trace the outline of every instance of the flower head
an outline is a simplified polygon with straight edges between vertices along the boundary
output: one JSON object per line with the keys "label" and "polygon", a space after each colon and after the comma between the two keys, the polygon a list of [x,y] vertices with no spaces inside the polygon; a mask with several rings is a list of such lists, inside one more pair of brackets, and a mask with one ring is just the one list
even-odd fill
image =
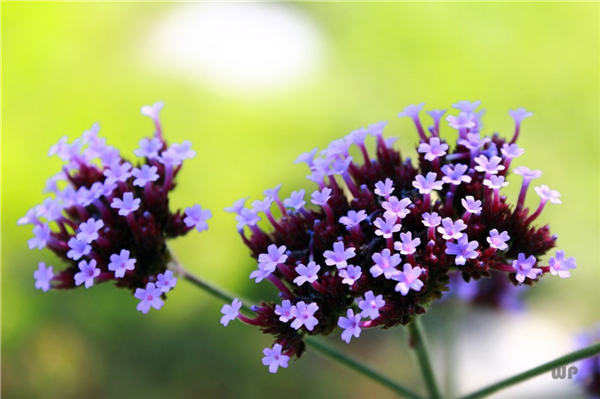
{"label": "flower head", "polygon": [[281,351],[282,351],[282,346],[279,344],[275,344],[272,349],[266,347],[263,351],[264,357],[262,360],[264,366],[269,366],[269,373],[276,373],[279,367],[286,368],[288,367],[289,356],[283,355]]}

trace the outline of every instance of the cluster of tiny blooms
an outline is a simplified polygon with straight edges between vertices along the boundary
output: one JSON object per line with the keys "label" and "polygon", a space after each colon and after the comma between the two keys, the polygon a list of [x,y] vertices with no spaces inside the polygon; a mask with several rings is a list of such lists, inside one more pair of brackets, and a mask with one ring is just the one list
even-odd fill
{"label": "cluster of tiny blooms", "polygon": [[[577,374],[574,375],[575,381],[584,389],[587,394],[587,397],[594,399],[600,399],[600,355],[595,356],[584,359],[577,363]],[[600,324],[598,324],[595,329],[595,330],[590,333],[582,334],[577,337],[577,349],[583,349],[594,344],[600,343]]]}
{"label": "cluster of tiny blooms", "polygon": [[105,139],[98,136],[99,126],[95,125],[70,144],[65,136],[49,150],[49,156],[58,156],[64,163],[62,171],[48,179],[44,192],[51,195],[17,221],[19,225],[33,224],[33,237],[27,242],[30,249],[47,247],[68,265],[60,272],[42,262],[34,274],[36,288],[43,290],[72,288],[83,285],[88,288],[98,283],[113,280],[118,287],[130,289],[139,301],[137,309],[145,314],[152,308],[160,309],[168,291],[175,287],[177,280],[167,266],[171,259],[166,243],[167,239],[184,235],[195,228],[200,232],[208,228],[206,221],[212,216],[210,210],[204,210],[198,205],[173,213],[169,209],[169,192],[175,188],[175,180],[184,160],[195,157],[189,141],[169,146],[163,138],[159,114],[164,104],[159,103],[141,108],[142,113],[153,120],[156,131],[153,137],[143,138],[134,153],[139,159],[133,164],[121,157],[119,150],[106,144]]}
{"label": "cluster of tiny blooms", "polygon": [[[576,265],[574,258],[566,258],[563,251],[557,251],[546,266],[539,259],[555,246],[556,236],[551,235],[548,226],[536,227],[535,221],[546,205],[560,203],[560,194],[544,184],[533,189],[540,199],[537,209],[530,210],[524,204],[531,182],[543,174],[523,166],[514,167],[515,159],[525,152],[516,144],[523,119],[533,115],[522,108],[509,112],[516,125],[513,136],[507,139],[495,134],[488,138],[481,134],[483,110],[478,110],[480,102],[463,101],[453,105],[454,113],[444,118],[445,110],[428,111],[432,126],[425,128],[421,119],[423,104],[407,106],[398,116],[412,119],[420,138],[416,165],[392,147],[397,138],[384,138],[383,132],[387,122],[381,122],[356,130],[332,143],[317,155],[317,149],[299,156],[295,163],[306,163],[310,170],[307,177],[317,188],[309,194],[302,188],[281,201],[279,194],[280,186],[265,192],[265,198],[245,207],[247,199],[242,199],[226,210],[236,214],[237,228],[259,267],[249,275],[256,283],[268,279],[279,291],[279,303],[263,302],[253,308],[255,315],[251,318],[239,313],[239,301],[223,307],[223,325],[236,318],[275,336],[274,348],[265,350],[265,361],[271,372],[286,366],[290,356],[300,357],[305,348],[304,335],[328,335],[339,327],[343,341],[348,342],[366,328],[406,325],[449,288],[449,274],[458,272],[464,281],[478,280],[496,273],[514,285],[530,285],[549,272],[565,279]],[[513,184],[521,184],[520,195],[513,206],[501,192],[508,183],[509,169],[515,173]],[[458,131],[458,141],[451,146],[440,136],[441,122],[445,119],[451,129]],[[264,216],[271,226],[262,229],[258,224]],[[375,140],[375,153],[368,150],[367,140]]]}

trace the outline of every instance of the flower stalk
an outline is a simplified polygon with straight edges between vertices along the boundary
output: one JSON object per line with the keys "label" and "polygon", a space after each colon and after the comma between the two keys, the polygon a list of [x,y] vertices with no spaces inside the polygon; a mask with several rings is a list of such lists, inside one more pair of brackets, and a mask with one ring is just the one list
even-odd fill
{"label": "flower stalk", "polygon": [[433,399],[441,399],[441,395],[435,379],[429,356],[423,331],[419,318],[415,318],[413,322],[408,325],[410,337],[410,342],[409,346],[415,350],[423,378],[430,398]]}

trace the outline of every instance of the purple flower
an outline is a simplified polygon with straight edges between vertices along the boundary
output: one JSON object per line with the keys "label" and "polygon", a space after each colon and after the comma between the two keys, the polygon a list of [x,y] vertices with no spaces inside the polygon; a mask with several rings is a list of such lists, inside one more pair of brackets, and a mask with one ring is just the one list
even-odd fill
{"label": "purple flower", "polygon": [[46,245],[48,240],[51,239],[51,231],[48,224],[44,223],[45,224],[40,224],[36,225],[33,229],[34,237],[28,240],[29,249],[33,249],[37,246],[39,250],[43,249]]}
{"label": "purple flower", "polygon": [[472,128],[476,126],[475,119],[475,114],[462,112],[457,117],[450,115],[445,119],[448,121],[450,126],[455,129],[459,129]]}
{"label": "purple flower", "polygon": [[452,107],[459,110],[459,111],[467,113],[471,113],[481,105],[481,101],[469,102],[471,101],[460,101],[455,104],[452,104]]}
{"label": "purple flower", "polygon": [[421,175],[417,175],[415,179],[412,183],[413,186],[418,189],[420,194],[430,194],[432,190],[441,190],[443,186],[443,181],[436,181],[437,175],[435,172],[429,172],[425,178]]}
{"label": "purple flower", "polygon": [[50,283],[54,276],[52,266],[46,267],[45,262],[40,262],[38,266],[38,270],[34,272],[34,278],[36,279],[35,286],[36,289],[40,289],[45,292],[49,290],[51,286]]}
{"label": "purple flower", "polygon": [[534,280],[536,279],[538,275],[542,274],[542,269],[534,267],[536,263],[536,258],[532,255],[526,258],[525,259],[525,254],[519,252],[517,260],[514,260],[512,265],[516,272],[516,280],[521,283],[527,278]]}
{"label": "purple flower", "polygon": [[345,269],[341,269],[338,274],[342,279],[342,284],[346,284],[352,286],[362,275],[362,270],[360,266],[348,265]]}
{"label": "purple flower", "polygon": [[472,178],[464,173],[468,171],[468,166],[461,164],[449,165],[444,165],[441,169],[445,176],[442,177],[443,182],[455,185],[459,185],[463,182],[470,183]]}
{"label": "purple flower", "polygon": [[414,119],[414,118],[418,117],[419,112],[422,110],[425,103],[421,103],[417,105],[410,105],[404,108],[403,112],[399,113],[397,117],[409,117]]}
{"label": "purple flower", "polygon": [[550,268],[550,272],[554,275],[559,275],[562,279],[567,278],[571,276],[571,273],[567,270],[576,268],[576,261],[574,257],[571,257],[565,260],[565,254],[564,250],[557,250],[555,257],[550,258],[549,263]]}
{"label": "purple flower", "polygon": [[126,162],[121,164],[113,164],[109,169],[105,169],[103,173],[106,177],[106,181],[108,184],[118,182],[125,182],[131,175],[131,171],[132,165]]}
{"label": "purple flower", "polygon": [[154,283],[148,283],[145,289],[137,288],[134,296],[141,301],[137,306],[137,310],[142,312],[143,314],[147,314],[152,307],[158,310],[165,304],[161,298],[162,291],[156,287]]}
{"label": "purple flower", "polygon": [[221,312],[223,315],[220,321],[220,324],[227,326],[229,322],[234,320],[238,317],[240,308],[242,307],[242,302],[237,298],[235,298],[231,305],[226,304],[222,307]]}
{"label": "purple flower", "polygon": [[85,242],[86,241],[81,241],[75,238],[71,238],[68,243],[68,247],[71,248],[67,253],[67,257],[74,260],[78,260],[82,257],[88,255],[91,251],[92,247]]}
{"label": "purple flower", "polygon": [[129,192],[125,192],[122,200],[118,198],[114,198],[111,204],[111,208],[119,209],[118,214],[122,216],[128,216],[131,212],[135,212],[138,209],[141,202],[140,198],[133,199],[133,193]]}
{"label": "purple flower", "polygon": [[86,289],[94,285],[94,278],[99,276],[100,270],[96,266],[96,260],[92,259],[89,263],[84,260],[80,261],[78,266],[81,271],[74,275],[75,281],[75,285],[79,286],[80,285],[85,283],[85,287]]}
{"label": "purple flower", "polygon": [[355,248],[351,247],[345,249],[344,242],[340,241],[333,244],[333,251],[328,250],[323,253],[323,255],[326,259],[325,260],[326,265],[331,266],[336,266],[339,270],[348,266],[347,260],[356,256],[355,252]]}
{"label": "purple flower", "polygon": [[522,176],[524,180],[526,180],[530,181],[530,180],[539,178],[542,176],[542,172],[538,170],[533,170],[533,171],[526,167],[522,166],[521,166],[514,169],[513,172],[518,175]]}
{"label": "purple flower", "polygon": [[344,225],[348,228],[351,228],[355,226],[358,226],[361,222],[367,218],[367,213],[363,210],[361,210],[357,212],[353,210],[349,210],[347,216],[342,216],[339,220],[340,223]]}
{"label": "purple flower", "polygon": [[544,202],[548,200],[553,204],[560,204],[561,202],[562,201],[558,198],[561,196],[559,192],[555,190],[550,190],[548,186],[544,185],[541,185],[543,186],[533,188],[540,197],[541,197]]}
{"label": "purple flower", "polygon": [[359,301],[359,307],[361,310],[361,314],[364,318],[369,317],[372,321],[380,316],[379,310],[385,305],[385,301],[383,299],[383,295],[379,295],[375,296],[373,291],[367,291],[364,296],[364,299]]}
{"label": "purple flower", "polygon": [[506,231],[499,233],[497,229],[492,229],[490,232],[489,237],[486,238],[487,242],[489,243],[491,248],[495,248],[502,251],[506,250],[509,245],[505,243],[511,238]]}
{"label": "purple flower", "polygon": [[433,136],[428,143],[421,143],[418,148],[418,152],[425,154],[424,158],[429,161],[433,161],[439,157],[446,155],[446,152],[449,148],[447,144],[441,143],[439,138]]}
{"label": "purple flower", "polygon": [[442,221],[442,226],[437,228],[438,232],[442,234],[442,238],[446,240],[457,239],[463,236],[462,231],[466,229],[467,227],[463,220],[459,219],[454,223],[451,218],[444,218]]}
{"label": "purple flower", "polygon": [[230,207],[226,207],[224,210],[229,213],[231,213],[240,214],[241,212],[244,208],[245,203],[249,197],[245,197],[238,200]]}
{"label": "purple flower", "polygon": [[38,218],[37,220],[35,209],[30,209],[26,214],[26,215],[22,217],[17,221],[17,225],[36,224],[38,223]]}
{"label": "purple flower", "polygon": [[445,110],[432,110],[430,111],[426,111],[427,114],[434,120],[434,124],[437,126],[439,125],[440,121],[443,116],[447,111]]}
{"label": "purple flower", "polygon": [[47,198],[42,205],[35,207],[36,216],[45,218],[49,221],[54,221],[60,218],[63,208],[60,203],[59,199],[52,200],[54,199]]}
{"label": "purple flower", "polygon": [[191,208],[186,208],[184,213],[188,216],[184,219],[184,223],[189,227],[195,227],[199,233],[208,229],[208,224],[205,222],[212,217],[212,212],[209,210],[203,210],[200,205],[196,204]]}
{"label": "purple flower", "polygon": [[361,128],[351,132],[351,133],[346,136],[346,140],[348,145],[354,144],[358,146],[360,146],[364,145],[364,142],[366,138],[369,133],[366,129],[362,128]]}
{"label": "purple flower", "polygon": [[533,116],[533,113],[529,112],[527,112],[525,108],[520,107],[516,110],[509,110],[509,115],[515,120],[516,124],[520,124],[523,119]]}
{"label": "purple flower", "polygon": [[351,156],[346,157],[348,158],[342,159],[337,159],[332,162],[330,166],[332,168],[326,173],[329,175],[333,175],[337,174],[342,175],[346,172],[353,159]]}
{"label": "purple flower", "polygon": [[269,366],[269,373],[276,373],[278,368],[278,367],[287,368],[288,366],[289,356],[283,355],[281,352],[283,347],[279,344],[275,344],[272,349],[266,348],[262,351],[265,356],[262,360],[263,365]]}
{"label": "purple flower", "polygon": [[401,242],[394,242],[394,249],[398,250],[403,255],[411,255],[415,253],[418,246],[420,245],[421,241],[418,237],[413,240],[412,238],[412,234],[410,231],[406,233],[401,233],[400,236]]}
{"label": "purple flower", "polygon": [[182,143],[183,144],[173,143],[169,149],[173,151],[179,156],[181,160],[190,159],[194,158],[196,154],[195,150],[191,150],[191,145],[192,145],[190,141],[187,140]]}
{"label": "purple flower", "polygon": [[312,331],[318,323],[318,319],[314,317],[315,312],[319,309],[318,305],[315,303],[311,303],[306,305],[304,301],[300,301],[293,307],[291,311],[291,315],[296,319],[291,323],[291,327],[297,330],[304,325],[308,331]]}
{"label": "purple flower", "polygon": [[299,286],[300,286],[306,282],[312,283],[316,281],[318,277],[317,273],[322,268],[313,261],[311,261],[307,265],[299,264],[295,269],[299,276],[292,281]]}
{"label": "purple flower", "polygon": [[478,133],[469,133],[466,135],[467,139],[460,139],[456,142],[460,145],[463,145],[471,151],[478,151],[482,146],[491,141],[491,139],[487,137],[481,139]]}
{"label": "purple flower", "polygon": [[475,250],[480,244],[476,241],[468,242],[468,238],[466,234],[462,234],[460,238],[458,238],[457,243],[447,242],[447,247],[445,253],[449,255],[456,255],[455,262],[456,265],[465,265],[467,259],[473,259],[477,258],[478,254]]}
{"label": "purple flower", "polygon": [[461,202],[466,211],[472,214],[476,214],[477,215],[481,213],[482,207],[481,208],[482,202],[479,200],[475,200],[473,196],[467,196],[461,200]]}
{"label": "purple flower", "polygon": [[375,230],[375,234],[384,238],[392,238],[393,234],[401,230],[401,225],[396,223],[398,219],[396,215],[392,213],[385,213],[384,216],[385,220],[378,218],[375,220],[374,225],[378,228]]}
{"label": "purple flower", "polygon": [[149,139],[144,137],[139,143],[140,148],[135,150],[134,149],[134,154],[139,157],[145,157],[149,159],[154,159],[158,157],[158,153],[162,148],[163,144],[160,139],[156,138]]}
{"label": "purple flower", "polygon": [[108,265],[108,270],[115,272],[115,278],[122,278],[128,270],[134,270],[135,268],[136,259],[132,258],[130,260],[130,250],[121,250],[119,255],[113,253],[110,257],[110,262]]}
{"label": "purple flower", "polygon": [[243,208],[240,212],[235,218],[236,221],[238,221],[237,228],[238,230],[242,230],[244,226],[248,225],[249,226],[255,226],[257,222],[262,219],[257,215],[256,211],[247,208]]}
{"label": "purple flower", "polygon": [[394,278],[398,283],[395,288],[395,291],[400,292],[402,296],[406,296],[410,289],[416,291],[420,291],[424,284],[419,278],[422,273],[422,269],[419,267],[412,268],[412,267],[408,262],[404,266],[403,271],[400,271]]}
{"label": "purple flower", "polygon": [[290,198],[285,199],[283,202],[285,206],[286,207],[290,208],[294,208],[296,210],[300,210],[306,203],[304,200],[305,190],[301,189],[302,190],[292,192],[290,196]]}
{"label": "purple flower", "polygon": [[[279,192],[282,186],[282,184],[280,184],[275,187],[276,188],[265,190],[263,194],[267,197],[268,197],[274,200],[279,197]],[[243,207],[243,202],[242,205]]]}
{"label": "purple flower", "polygon": [[171,270],[167,270],[164,274],[159,274],[157,275],[157,279],[156,286],[161,289],[162,292],[164,293],[168,292],[175,287],[177,282],[177,278],[173,277],[173,273]]}
{"label": "purple flower", "polygon": [[163,101],[159,101],[152,105],[153,106],[148,105],[144,106],[140,109],[142,114],[151,118],[154,120],[158,120],[160,111],[163,109],[164,105]]}
{"label": "purple flower", "polygon": [[316,190],[318,191],[313,192],[311,196],[312,200],[311,201],[313,204],[322,206],[326,204],[331,197],[332,190],[329,188],[325,187],[320,191]]}
{"label": "purple flower", "polygon": [[505,143],[502,147],[501,151],[504,157],[508,159],[512,159],[518,157],[524,153],[524,150],[518,147],[518,145]]}
{"label": "purple flower", "polygon": [[253,201],[252,206],[253,211],[256,213],[262,212],[265,213],[269,212],[272,204],[274,200],[270,197],[266,197],[265,199],[261,201],[259,200]]}
{"label": "purple flower", "polygon": [[385,182],[380,181],[375,184],[375,188],[374,192],[378,195],[387,198],[394,190],[393,181],[389,179],[386,179]]}
{"label": "purple flower", "polygon": [[280,316],[279,319],[281,322],[286,323],[290,321],[293,317],[291,314],[292,310],[292,306],[290,300],[283,300],[281,304],[282,305],[276,305],[274,312],[275,314]]}
{"label": "purple flower", "polygon": [[294,162],[295,164],[300,163],[306,163],[311,168],[313,164],[313,160],[315,155],[318,150],[317,147],[310,152],[302,153]]}
{"label": "purple flower", "polygon": [[276,269],[277,265],[282,264],[287,260],[288,256],[284,254],[287,249],[285,245],[278,247],[274,244],[272,244],[266,249],[268,250],[267,254],[260,254],[258,258],[259,264],[263,264],[266,269],[272,272]]}
{"label": "purple flower", "polygon": [[370,269],[370,273],[375,277],[379,277],[382,273],[386,279],[391,279],[400,272],[395,268],[400,264],[401,260],[400,255],[398,254],[391,255],[391,251],[386,248],[380,253],[375,253],[372,255],[372,259],[375,263]]}
{"label": "purple flower", "polygon": [[159,169],[155,166],[142,165],[141,169],[134,168],[131,173],[135,178],[133,182],[134,186],[144,187],[148,182],[154,182],[158,180],[159,176],[156,172]]}
{"label": "purple flower", "polygon": [[491,175],[489,179],[484,179],[483,184],[491,189],[498,190],[503,187],[508,186],[509,182],[505,182],[505,177],[503,176]]}
{"label": "purple flower", "polygon": [[425,212],[422,216],[423,219],[422,222],[426,227],[434,227],[438,226],[441,222],[442,220],[440,216],[435,212],[429,213],[430,212]]}
{"label": "purple flower", "polygon": [[476,158],[475,157],[475,161],[478,165],[474,167],[478,172],[483,172],[494,175],[500,171],[505,169],[505,167],[499,163],[503,160],[499,157],[493,156],[489,160],[485,155],[481,155]]}
{"label": "purple flower", "polygon": [[88,244],[99,238],[98,231],[104,226],[104,222],[100,219],[101,220],[94,220],[93,218],[89,218],[87,222],[84,222],[79,225],[80,232],[76,235],[77,240],[88,243]]}
{"label": "purple flower", "polygon": [[353,309],[347,309],[347,318],[340,316],[338,322],[338,326],[344,330],[341,336],[342,340],[348,344],[353,336],[357,338],[360,336],[361,330],[359,324],[362,318],[361,314],[354,315]]}
{"label": "purple flower", "polygon": [[394,196],[390,196],[387,201],[382,202],[382,207],[387,211],[384,213],[384,217],[391,216],[401,219],[405,217],[410,214],[410,210],[406,208],[413,202],[408,198],[404,198],[401,200]]}

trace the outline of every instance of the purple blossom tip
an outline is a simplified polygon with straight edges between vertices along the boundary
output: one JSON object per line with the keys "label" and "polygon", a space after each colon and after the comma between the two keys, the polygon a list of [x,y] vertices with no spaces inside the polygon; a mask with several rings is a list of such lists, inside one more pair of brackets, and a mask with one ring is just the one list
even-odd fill
{"label": "purple blossom tip", "polygon": [[152,105],[148,105],[141,107],[141,114],[149,117],[155,120],[158,119],[160,111],[164,108],[164,104],[162,101],[158,101]]}
{"label": "purple blossom tip", "polygon": [[75,281],[75,285],[79,286],[80,285],[85,283],[85,287],[86,289],[93,286],[95,277],[99,276],[101,270],[96,267],[96,260],[93,259],[88,262],[83,259],[78,265],[80,271],[74,275]]}
{"label": "purple blossom tip", "polygon": [[291,322],[291,327],[297,330],[303,326],[309,331],[312,331],[318,323],[318,319],[314,315],[320,307],[315,303],[311,303],[307,305],[304,301],[299,301],[293,308],[292,306],[291,314],[294,319],[292,323]]}
{"label": "purple blossom tip", "polygon": [[416,105],[410,105],[404,108],[403,111],[398,114],[398,117],[405,117],[416,118],[421,110],[422,110],[425,104],[424,102]]}
{"label": "purple blossom tip", "polygon": [[128,270],[134,270],[135,268],[136,259],[132,258],[130,260],[130,251],[124,249],[118,254],[112,254],[110,257],[110,262],[108,265],[108,270],[115,272],[115,278],[123,278]]}
{"label": "purple blossom tip", "polygon": [[533,116],[533,113],[529,112],[524,108],[521,107],[516,110],[511,110],[509,111],[509,115],[514,119],[517,125],[519,125],[523,119]]}
{"label": "purple blossom tip", "polygon": [[266,348],[262,351],[265,356],[262,360],[263,365],[269,366],[269,373],[276,373],[279,367],[286,368],[288,367],[289,356],[283,355],[281,352],[283,347],[279,344],[275,344],[272,349]]}
{"label": "purple blossom tip", "polygon": [[470,113],[474,112],[481,104],[481,101],[476,101],[472,102],[468,101],[460,101],[455,104],[452,104],[452,107],[461,111],[461,112]]}
{"label": "purple blossom tip", "polygon": [[429,141],[429,143],[421,143],[418,148],[418,152],[425,154],[424,158],[429,161],[432,161],[447,154],[445,153],[449,148],[447,144],[441,142],[438,137],[432,137]]}
{"label": "purple blossom tip", "polygon": [[347,317],[340,316],[338,322],[338,326],[344,330],[341,336],[342,340],[348,344],[353,336],[357,338],[360,337],[361,329],[359,324],[362,318],[361,314],[354,315],[354,311],[351,309],[347,309]]}
{"label": "purple blossom tip", "polygon": [[567,278],[571,276],[570,269],[575,269],[577,265],[576,264],[576,258],[572,257],[565,259],[565,254],[564,250],[557,250],[555,257],[550,258],[549,263],[550,268],[550,272],[554,275],[559,275],[562,279]]}
{"label": "purple blossom tip", "polygon": [[209,210],[203,210],[200,205],[196,204],[191,208],[186,208],[184,213],[188,216],[184,219],[184,223],[189,227],[195,227],[199,233],[208,229],[208,224],[205,222],[212,217],[212,212]]}
{"label": "purple blossom tip", "polygon": [[290,196],[290,198],[286,198],[283,202],[285,207],[289,208],[293,208],[298,211],[299,210],[307,203],[304,200],[305,191],[306,190],[302,189],[301,190],[292,192]]}
{"label": "purple blossom tip", "polygon": [[161,298],[162,293],[161,289],[157,288],[154,283],[148,283],[145,289],[137,288],[134,296],[141,301],[137,306],[137,310],[142,312],[143,314],[147,314],[151,307],[159,310],[165,304]]}
{"label": "purple blossom tip", "polygon": [[133,199],[133,193],[129,192],[125,192],[122,199],[114,198],[110,206],[115,209],[119,209],[118,214],[122,216],[128,216],[131,212],[135,212],[139,207],[141,200],[138,198]]}
{"label": "purple blossom tip", "polygon": [[346,249],[343,242],[340,241],[333,244],[333,251],[325,251],[323,255],[325,257],[325,261],[326,265],[331,266],[336,266],[339,270],[348,266],[347,260],[356,256],[355,252],[355,248],[351,247]]}
{"label": "purple blossom tip", "polygon": [[46,267],[45,262],[40,262],[38,266],[38,270],[34,272],[34,277],[36,281],[35,286],[36,289],[40,289],[45,292],[49,290],[51,287],[50,283],[54,275],[52,266]]}
{"label": "purple blossom tip", "polygon": [[358,304],[361,311],[361,315],[366,318],[367,317],[373,320],[380,316],[379,310],[385,305],[385,301],[383,299],[383,295],[379,295],[375,296],[373,291],[367,291],[364,296],[363,300],[362,297]]}
{"label": "purple blossom tip", "polygon": [[478,252],[474,250],[480,245],[477,241],[468,242],[468,238],[466,234],[462,234],[459,239],[458,237],[457,243],[447,242],[447,247],[445,253],[449,255],[456,255],[455,262],[456,265],[465,265],[467,259],[473,259],[477,258]]}
{"label": "purple blossom tip", "polygon": [[518,253],[518,259],[513,261],[512,265],[516,272],[516,280],[521,283],[523,283],[526,277],[533,280],[537,279],[538,275],[542,274],[542,269],[534,267],[537,261],[535,257],[532,255],[526,258],[524,253]]}
{"label": "purple blossom tip", "polygon": [[541,185],[543,186],[533,188],[540,197],[541,197],[543,201],[547,201],[548,200],[553,204],[560,204],[561,202],[562,201],[558,198],[561,196],[559,192],[555,190],[551,190],[548,186],[544,185]]}
{"label": "purple blossom tip", "polygon": [[413,268],[408,262],[404,266],[403,270],[394,276],[394,280],[399,281],[395,288],[395,291],[400,292],[402,296],[406,296],[411,289],[415,291],[420,291],[424,284],[419,278],[423,271],[420,267]]}
{"label": "purple blossom tip", "polygon": [[236,297],[231,304],[232,305],[226,304],[222,307],[221,312],[223,315],[220,321],[221,325],[227,326],[230,321],[232,321],[238,317],[240,308],[242,307],[242,302]]}

